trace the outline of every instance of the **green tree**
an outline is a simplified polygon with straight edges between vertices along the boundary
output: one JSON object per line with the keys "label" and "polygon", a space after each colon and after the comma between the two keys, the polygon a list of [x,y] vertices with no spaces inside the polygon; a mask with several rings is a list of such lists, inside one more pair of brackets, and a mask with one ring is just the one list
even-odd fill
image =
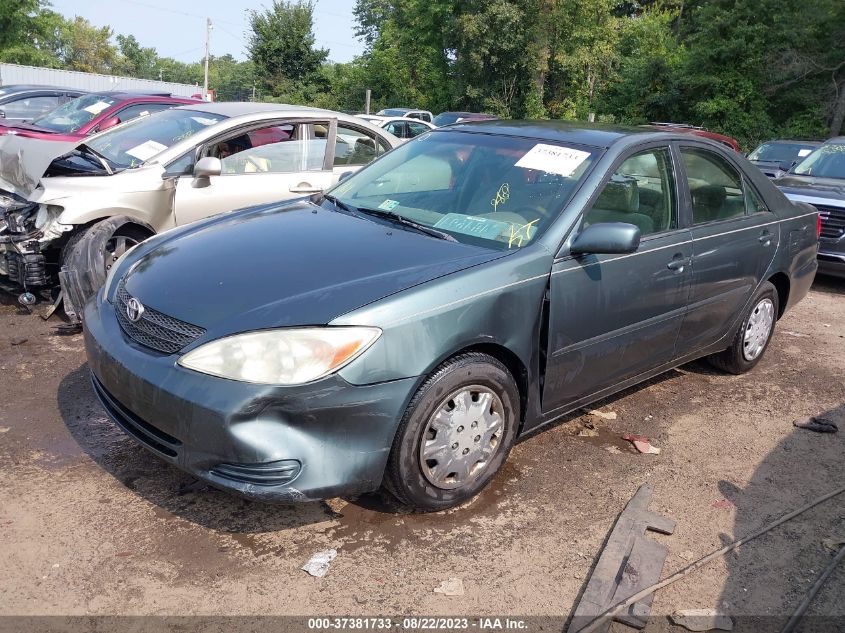
{"label": "green tree", "polygon": [[149,79],[158,79],[158,56],[155,48],[142,47],[133,35],[126,36],[118,34],[116,38],[119,55],[115,61],[114,70],[117,74]]}
{"label": "green tree", "polygon": [[273,0],[271,8],[261,11],[251,11],[250,16],[251,32],[248,43],[248,51],[255,68],[256,77],[266,88],[276,94],[294,92],[304,85],[321,80],[320,68],[327,58],[329,51],[315,47],[315,38],[313,32],[313,14],[314,6],[312,0],[301,0],[294,2],[283,0]]}
{"label": "green tree", "polygon": [[67,21],[62,29],[63,59],[63,66],[70,70],[95,73],[111,73],[117,57],[117,48],[110,43],[112,32],[111,27],[96,27],[92,25],[84,18],[77,16],[71,21]]}
{"label": "green tree", "polygon": [[52,67],[62,66],[60,55],[62,44],[62,30],[65,21],[60,15],[50,10],[47,0],[4,0],[0,5],[0,61],[22,64]]}

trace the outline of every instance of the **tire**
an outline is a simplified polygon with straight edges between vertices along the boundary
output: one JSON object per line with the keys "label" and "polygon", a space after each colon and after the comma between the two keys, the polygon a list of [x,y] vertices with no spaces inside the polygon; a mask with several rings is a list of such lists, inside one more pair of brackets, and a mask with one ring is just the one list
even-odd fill
{"label": "tire", "polygon": [[[773,335],[779,309],[779,298],[776,288],[768,281],[762,284],[752,300],[748,311],[734,336],[730,347],[723,351],[708,357],[708,361],[714,366],[726,372],[738,375],[746,372],[753,368],[762,358]],[[768,324],[766,332],[760,319],[764,320]],[[758,327],[756,337],[753,328]]]}
{"label": "tire", "polygon": [[110,265],[122,252],[114,252],[114,247],[119,244],[118,251],[125,250],[131,246],[145,240],[154,233],[150,230],[132,222],[128,218],[120,216],[98,222],[72,235],[62,250],[60,279],[65,296],[65,310],[69,316],[79,317],[85,304],[104,284]]}
{"label": "tire", "polygon": [[520,418],[519,391],[511,374],[503,364],[486,354],[466,352],[441,364],[419,388],[409,404],[397,430],[385,473],[384,485],[401,503],[418,511],[437,511],[454,507],[474,497],[489,483],[506,459],[514,442]]}

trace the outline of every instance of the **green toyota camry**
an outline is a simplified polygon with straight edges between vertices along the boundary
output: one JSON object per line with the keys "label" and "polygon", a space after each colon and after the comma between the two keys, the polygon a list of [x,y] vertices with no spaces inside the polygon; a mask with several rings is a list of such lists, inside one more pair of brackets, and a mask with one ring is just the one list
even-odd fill
{"label": "green toyota camry", "polygon": [[215,486],[263,500],[300,501],[386,489],[409,506],[426,511],[449,508],[474,496],[493,478],[519,437],[588,404],[688,361],[705,356],[727,372],[746,372],[762,359],[778,318],[806,294],[817,269],[818,217],[813,206],[788,201],[759,170],[737,153],[702,138],[643,129],[582,127],[556,122],[484,121],[435,129],[392,151],[322,195],[230,212],[150,238],[120,258],[84,314],[86,347],[95,391],[111,419],[151,452]]}

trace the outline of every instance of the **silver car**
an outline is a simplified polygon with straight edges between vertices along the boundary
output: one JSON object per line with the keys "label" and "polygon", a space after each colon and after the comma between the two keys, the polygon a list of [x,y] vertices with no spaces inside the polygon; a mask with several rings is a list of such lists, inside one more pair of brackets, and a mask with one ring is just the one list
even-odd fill
{"label": "silver car", "polygon": [[156,233],[228,210],[315,194],[335,184],[344,173],[353,172],[401,143],[391,134],[356,117],[321,109],[273,104],[239,103],[206,103],[172,109],[131,121],[74,145],[60,148],[61,156],[40,163],[26,160],[26,152],[37,155],[36,145],[2,152],[0,182],[0,275],[26,293],[48,290],[59,282],[69,317],[78,315],[84,302],[101,286],[112,263],[131,246]]}

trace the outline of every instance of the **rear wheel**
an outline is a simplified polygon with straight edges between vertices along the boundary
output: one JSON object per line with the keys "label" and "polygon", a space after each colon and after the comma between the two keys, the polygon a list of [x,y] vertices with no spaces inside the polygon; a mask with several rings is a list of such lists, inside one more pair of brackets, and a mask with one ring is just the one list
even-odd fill
{"label": "rear wheel", "polygon": [[773,334],[779,308],[779,298],[776,288],[769,282],[764,282],[761,286],[751,303],[751,307],[742,322],[733,339],[731,346],[722,352],[708,357],[709,362],[718,368],[733,374],[740,374],[750,370],[759,362],[767,348]]}
{"label": "rear wheel", "polygon": [[422,511],[435,511],[453,507],[475,496],[493,477],[507,457],[514,441],[520,415],[518,390],[508,369],[494,358],[481,353],[468,353],[456,357],[441,365],[421,386],[410,403],[397,431],[385,476],[385,485],[402,503]]}

